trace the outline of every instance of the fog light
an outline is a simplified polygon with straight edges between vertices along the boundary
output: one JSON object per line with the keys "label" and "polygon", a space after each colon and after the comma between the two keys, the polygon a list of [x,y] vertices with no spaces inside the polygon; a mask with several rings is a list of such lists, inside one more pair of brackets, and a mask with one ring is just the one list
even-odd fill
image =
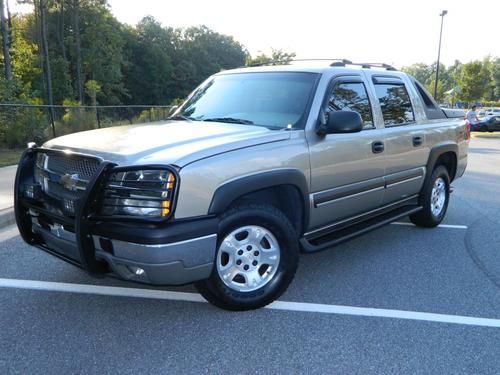
{"label": "fog light", "polygon": [[145,274],[145,270],[139,267],[131,266],[126,267],[133,273],[138,276],[141,276]]}

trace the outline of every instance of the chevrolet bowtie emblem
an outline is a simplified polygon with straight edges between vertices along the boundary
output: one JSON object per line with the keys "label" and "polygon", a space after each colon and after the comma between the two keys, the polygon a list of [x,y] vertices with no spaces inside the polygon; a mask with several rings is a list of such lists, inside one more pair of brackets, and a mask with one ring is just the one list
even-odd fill
{"label": "chevrolet bowtie emblem", "polygon": [[66,174],[62,176],[61,177],[59,183],[65,188],[72,191],[76,191],[77,189],[77,184],[79,180],[79,175],[77,174]]}

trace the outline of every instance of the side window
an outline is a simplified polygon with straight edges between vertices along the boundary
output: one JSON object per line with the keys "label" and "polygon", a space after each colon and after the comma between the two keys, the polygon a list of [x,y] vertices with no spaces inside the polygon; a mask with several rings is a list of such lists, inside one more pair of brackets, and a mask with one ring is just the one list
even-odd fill
{"label": "side window", "polygon": [[376,93],[380,103],[385,125],[385,126],[404,124],[414,122],[414,115],[409,96],[406,89],[403,84],[392,84],[388,83],[386,84],[374,84]]}
{"label": "side window", "polygon": [[333,110],[345,110],[358,112],[361,116],[364,122],[364,129],[370,129],[374,127],[371,108],[366,89],[363,83],[359,82],[353,82],[349,83],[345,82],[336,85],[332,91],[329,98],[329,107]]}

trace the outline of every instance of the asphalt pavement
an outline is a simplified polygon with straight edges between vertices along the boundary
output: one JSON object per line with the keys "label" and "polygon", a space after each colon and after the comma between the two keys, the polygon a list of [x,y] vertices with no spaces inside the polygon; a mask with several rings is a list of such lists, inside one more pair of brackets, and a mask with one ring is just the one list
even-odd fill
{"label": "asphalt pavement", "polygon": [[24,244],[16,234],[15,226],[0,230],[0,369],[6,374],[51,373],[252,373],[447,374],[500,374],[500,145],[499,138],[476,138],[471,141],[469,165],[465,176],[453,183],[454,189],[444,226],[433,229],[420,229],[406,223],[387,226],[327,251],[302,257],[297,275],[290,287],[273,308],[241,313],[225,312],[203,302],[191,286],[176,288],[153,288],[109,278],[95,279],[76,268]]}

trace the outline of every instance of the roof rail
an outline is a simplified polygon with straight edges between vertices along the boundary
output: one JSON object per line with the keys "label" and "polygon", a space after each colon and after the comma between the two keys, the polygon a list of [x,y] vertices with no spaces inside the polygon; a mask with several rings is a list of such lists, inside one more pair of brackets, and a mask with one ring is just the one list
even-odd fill
{"label": "roof rail", "polygon": [[274,65],[286,65],[295,62],[320,61],[324,61],[331,62],[330,67],[339,67],[349,65],[360,66],[367,69],[374,68],[381,68],[392,71],[398,70],[392,66],[388,64],[382,63],[357,63],[350,61],[352,60],[344,59],[333,58],[328,59],[322,58],[312,58],[310,59],[293,59],[287,60],[271,61],[259,63],[248,65],[245,67],[254,67]]}
{"label": "roof rail", "polygon": [[355,63],[349,62],[345,64],[343,64],[340,62],[333,62],[333,63],[329,65],[333,67],[336,66],[342,66],[349,65],[362,66],[360,67],[369,69],[373,67],[378,68],[383,68],[387,70],[393,71],[397,71],[397,69],[392,66],[388,64],[382,63]]}
{"label": "roof rail", "polygon": [[267,62],[257,63],[245,66],[248,67],[257,67],[262,66],[277,65],[281,65],[281,64],[285,65],[294,62],[320,61],[331,61],[338,62],[341,64],[351,64],[353,63],[349,60],[345,59],[329,58],[312,58],[308,59],[301,59],[279,60],[272,60]]}

